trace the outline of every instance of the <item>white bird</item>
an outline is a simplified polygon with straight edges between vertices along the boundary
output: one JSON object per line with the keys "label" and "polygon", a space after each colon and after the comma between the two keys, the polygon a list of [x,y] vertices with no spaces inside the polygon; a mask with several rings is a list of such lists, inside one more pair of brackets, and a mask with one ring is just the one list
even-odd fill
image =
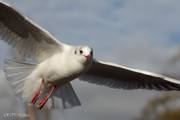
{"label": "white bird", "polygon": [[71,107],[80,105],[80,102],[73,89],[70,82],[76,78],[80,78],[80,80],[89,82],[114,88],[131,89],[144,89],[167,90],[180,90],[180,81],[162,75],[140,70],[129,68],[124,66],[111,63],[103,62],[97,60],[93,58],[93,51],[90,47],[81,45],[77,46],[70,45],[60,42],[48,32],[17,11],[17,10],[10,5],[4,2],[0,2],[0,35],[2,40],[12,46],[15,47],[18,52],[26,57],[32,58],[38,62],[37,64],[22,63],[10,60],[6,60],[4,69],[6,77],[10,84],[18,95],[22,96],[23,100],[26,102],[34,104],[37,107],[41,109],[45,104],[50,97],[54,106],[60,98],[62,99],[64,107]]}

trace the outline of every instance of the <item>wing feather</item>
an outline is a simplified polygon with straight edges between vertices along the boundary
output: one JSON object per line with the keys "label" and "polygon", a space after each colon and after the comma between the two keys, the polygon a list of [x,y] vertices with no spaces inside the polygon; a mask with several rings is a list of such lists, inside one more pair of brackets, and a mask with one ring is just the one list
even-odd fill
{"label": "wing feather", "polygon": [[16,48],[18,52],[25,56],[31,57],[41,61],[52,55],[57,52],[61,52],[63,49],[63,45],[65,45],[61,43],[48,32],[31,21],[31,20],[24,16],[11,6],[6,3],[2,2],[0,2],[0,38],[10,45]]}
{"label": "wing feather", "polygon": [[92,66],[85,74],[80,77],[80,80],[89,82],[90,83],[94,83],[100,85],[102,85],[114,88],[133,89],[145,89],[164,90],[180,90],[180,81],[172,78],[167,77],[162,75],[149,72],[141,70],[134,69],[123,66],[105,62],[98,61],[94,60],[92,64]]}

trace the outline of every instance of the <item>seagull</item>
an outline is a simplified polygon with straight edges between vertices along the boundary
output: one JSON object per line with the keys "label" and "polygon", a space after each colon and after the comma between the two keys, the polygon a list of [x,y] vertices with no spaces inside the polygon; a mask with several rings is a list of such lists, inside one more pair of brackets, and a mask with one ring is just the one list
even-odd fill
{"label": "seagull", "polygon": [[43,108],[46,103],[50,102],[52,106],[56,107],[61,99],[64,108],[72,107],[81,105],[80,101],[77,96],[71,84],[71,81],[77,78],[82,81],[83,81],[113,88],[130,90],[133,89],[164,90],[166,91],[175,90],[180,90],[180,81],[160,74],[157,74],[146,71],[135,69],[113,63],[105,62],[98,60],[93,57],[93,49],[86,45],[71,45],[63,43],[58,40],[48,32],[44,29],[36,24],[28,18],[22,14],[12,6],[4,2],[0,2],[0,36],[2,40],[11,46],[15,48],[18,53],[27,58],[30,58],[36,61],[36,64],[30,63],[25,61],[21,62],[14,60],[4,60],[4,71],[9,84],[13,89],[17,95],[21,97],[23,101],[31,104],[39,109]]}

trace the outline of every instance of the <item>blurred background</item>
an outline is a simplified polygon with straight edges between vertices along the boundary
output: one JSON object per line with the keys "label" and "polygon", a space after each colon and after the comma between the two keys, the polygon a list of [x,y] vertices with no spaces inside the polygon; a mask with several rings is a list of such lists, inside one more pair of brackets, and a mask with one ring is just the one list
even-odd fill
{"label": "blurred background", "polygon": [[[130,67],[146,70],[153,72],[165,74],[174,78],[180,79],[180,13],[179,0],[114,0],[34,0],[7,0],[5,1],[16,7],[22,13],[30,18],[41,26],[46,29],[61,41],[71,44],[88,44],[95,50],[95,57],[101,60],[113,62]],[[75,80],[73,82],[73,86],[82,103],[82,106],[66,110],[59,110],[47,111],[44,113],[38,112],[36,120],[45,120],[45,114],[47,119],[52,120],[62,119],[60,120],[136,120],[134,119],[143,120],[165,120],[164,115],[173,116],[173,117],[179,113],[180,108],[178,108],[179,103],[178,100],[179,99],[178,92],[163,92],[143,90],[132,90],[130,91],[103,87],[90,84]],[[3,71],[1,71],[0,86],[0,114],[15,112],[24,113],[26,112],[25,108],[21,103],[14,95],[12,91],[6,82]],[[12,50],[4,43],[0,41],[0,66],[3,67],[3,59],[12,57]]]}

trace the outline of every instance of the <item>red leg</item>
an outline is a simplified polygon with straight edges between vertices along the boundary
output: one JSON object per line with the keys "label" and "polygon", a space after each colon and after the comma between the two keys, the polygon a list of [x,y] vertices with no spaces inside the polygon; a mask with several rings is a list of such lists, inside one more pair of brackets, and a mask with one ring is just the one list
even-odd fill
{"label": "red leg", "polygon": [[49,98],[52,94],[57,88],[57,86],[53,86],[47,96],[46,96],[41,100],[40,101],[38,107],[40,109],[45,105]]}
{"label": "red leg", "polygon": [[44,80],[43,78],[40,86],[40,87],[33,98],[31,102],[33,104],[35,104],[40,95],[40,91],[42,88],[44,84]]}

